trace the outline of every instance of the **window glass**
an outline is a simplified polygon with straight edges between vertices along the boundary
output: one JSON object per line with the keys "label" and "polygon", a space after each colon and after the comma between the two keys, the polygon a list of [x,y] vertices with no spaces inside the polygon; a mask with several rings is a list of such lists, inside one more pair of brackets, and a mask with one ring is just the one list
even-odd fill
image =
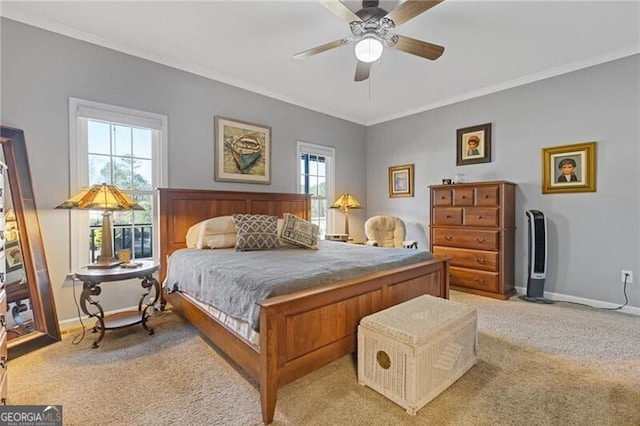
{"label": "window glass", "polygon": [[[329,192],[333,192],[333,188],[328,188],[328,183],[333,179],[328,163],[333,158],[316,152],[305,152],[299,148],[300,153],[300,161],[299,165],[300,171],[299,192],[312,195],[311,204],[311,221],[319,226],[321,234],[324,236],[329,226],[327,213],[329,205]],[[314,147],[305,144],[307,150],[314,151]],[[318,146],[318,151],[326,151],[326,148]]]}
{"label": "window glass", "polygon": [[152,159],[152,133],[150,129],[133,128],[132,130],[133,146],[132,155],[137,158]]}
{"label": "window glass", "polygon": [[88,156],[88,182],[89,186],[94,184],[109,183],[112,181],[111,174],[111,156],[90,154]]}
{"label": "window glass", "polygon": [[[152,238],[153,232],[153,195],[149,193],[153,187],[152,130],[113,123],[107,123],[88,120],[87,127],[88,167],[89,185],[105,183],[116,186],[139,203],[146,210],[142,211],[117,211],[110,213],[113,227],[113,246],[116,253],[119,249],[130,248],[134,259],[153,256]],[[102,243],[102,213],[92,211],[90,215],[90,234],[89,239],[90,261],[94,262],[99,254]]]}
{"label": "window glass", "polygon": [[87,126],[88,138],[88,151],[92,153],[110,155],[110,127],[108,123],[99,122],[97,121],[90,121]]}
{"label": "window glass", "polygon": [[133,159],[132,162],[133,169],[132,182],[132,189],[139,189],[152,190],[152,168],[153,164],[152,160],[148,159]]}
{"label": "window glass", "polygon": [[132,150],[132,139],[131,141],[132,128],[127,126],[117,125],[112,126],[113,133],[113,137],[112,141],[113,145],[113,154],[120,156],[131,156],[133,151]]}

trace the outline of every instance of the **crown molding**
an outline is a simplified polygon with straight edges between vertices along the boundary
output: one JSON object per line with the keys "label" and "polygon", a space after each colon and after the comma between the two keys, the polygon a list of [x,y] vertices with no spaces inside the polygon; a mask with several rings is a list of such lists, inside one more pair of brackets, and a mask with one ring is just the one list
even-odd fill
{"label": "crown molding", "polygon": [[26,24],[123,53],[203,77],[290,104],[368,127],[374,125],[420,113],[461,102],[557,76],[640,53],[640,46],[636,45],[585,60],[574,62],[506,82],[495,85],[406,111],[368,121],[365,121],[327,109],[318,107],[303,101],[274,92],[265,89],[223,74],[213,72],[200,67],[187,65],[178,61],[137,49],[130,46],[92,35],[53,21],[39,18],[13,10],[5,2],[0,8],[0,16]]}
{"label": "crown molding", "polygon": [[401,118],[442,107],[487,95],[561,75],[608,62],[639,54],[640,54],[640,46],[632,46],[627,48],[622,49],[603,55],[591,58],[586,60],[574,62],[506,82],[484,88],[428,105],[364,123],[365,127]]}

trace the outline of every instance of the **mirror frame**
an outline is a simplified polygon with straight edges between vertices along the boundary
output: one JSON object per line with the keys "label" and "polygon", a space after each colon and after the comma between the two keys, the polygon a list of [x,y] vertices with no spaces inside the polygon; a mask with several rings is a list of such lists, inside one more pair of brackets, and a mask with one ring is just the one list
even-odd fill
{"label": "mirror frame", "polygon": [[34,199],[31,176],[26,147],[24,134],[22,130],[1,126],[0,142],[4,153],[4,160],[8,168],[7,176],[14,209],[16,216],[25,272],[28,284],[30,300],[34,317],[35,329],[32,333],[8,341],[8,359],[10,360],[34,350],[61,340],[61,336],[53,294],[44,249],[36,206]]}

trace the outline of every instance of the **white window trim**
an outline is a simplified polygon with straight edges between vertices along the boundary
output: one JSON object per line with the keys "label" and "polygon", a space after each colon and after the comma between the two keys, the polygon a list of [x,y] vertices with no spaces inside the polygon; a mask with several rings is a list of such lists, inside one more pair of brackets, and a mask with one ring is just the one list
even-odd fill
{"label": "white window trim", "polygon": [[[325,165],[326,169],[326,180],[325,187],[326,197],[329,201],[329,206],[335,199],[335,185],[334,181],[335,171],[335,148],[321,145],[298,141],[296,155],[296,167],[297,171],[296,182],[296,189],[298,193],[302,192],[300,177],[302,173],[300,166],[300,157],[304,153],[319,155],[324,156],[327,160]],[[334,232],[335,222],[335,209],[329,209],[327,220],[327,233]]]}
{"label": "white window trim", "polygon": [[[153,138],[152,153],[154,163],[161,165],[153,168],[153,188],[166,187],[168,182],[168,117],[164,115],[70,97],[69,102],[70,174],[70,197],[82,188],[88,186],[88,162],[79,160],[88,158],[86,135],[87,135],[87,119],[101,120],[120,123],[125,125],[149,128],[159,132],[158,137]],[[89,224],[89,213],[78,210],[71,210],[70,236],[71,248],[71,271],[76,271],[87,263],[83,248],[87,245]],[[153,214],[153,246],[154,260],[159,260],[159,224],[158,209],[155,207]],[[153,193],[154,206],[158,206],[158,193],[154,189]]]}

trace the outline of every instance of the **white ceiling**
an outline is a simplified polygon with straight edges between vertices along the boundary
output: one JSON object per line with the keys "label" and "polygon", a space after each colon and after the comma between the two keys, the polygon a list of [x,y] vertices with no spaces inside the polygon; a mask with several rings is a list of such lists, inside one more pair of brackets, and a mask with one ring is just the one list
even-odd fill
{"label": "white ceiling", "polygon": [[[291,59],[295,53],[350,35],[348,24],[315,1],[221,1],[172,2],[166,1],[43,1],[1,1],[0,15],[148,59],[361,124],[369,125],[467,99],[640,52],[640,4],[637,0],[615,1],[512,1],[447,0],[397,28],[396,33],[446,46],[441,59],[431,61],[387,48],[378,64],[373,65],[369,81],[354,83],[355,59],[352,46],[341,47],[303,60]],[[381,6],[388,11],[399,5],[400,1],[381,1]],[[361,1],[344,1],[353,10],[359,10]]]}

